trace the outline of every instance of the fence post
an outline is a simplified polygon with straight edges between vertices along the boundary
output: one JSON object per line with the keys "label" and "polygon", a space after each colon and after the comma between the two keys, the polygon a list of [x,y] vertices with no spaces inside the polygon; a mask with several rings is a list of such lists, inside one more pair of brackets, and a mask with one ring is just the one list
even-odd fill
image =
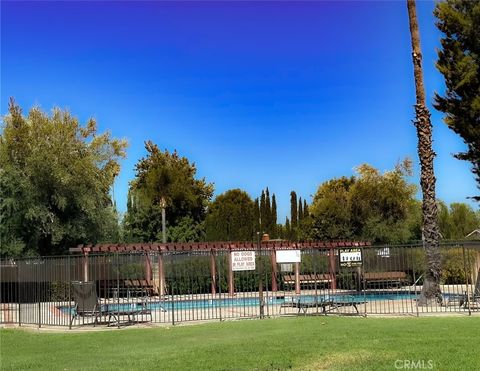
{"label": "fence post", "polygon": [[330,247],[329,252],[329,267],[331,280],[331,288],[332,290],[336,290],[337,287],[336,282],[335,263],[334,247]]}
{"label": "fence post", "polygon": [[41,290],[41,286],[39,280],[39,268],[37,268],[41,265],[39,263],[36,270],[37,276],[36,284],[37,288],[37,292],[38,308],[38,327],[41,328],[41,302],[40,298]]}
{"label": "fence post", "polygon": [[212,281],[211,282],[211,292],[212,296],[216,295],[216,270],[215,253],[213,249],[211,249],[210,256],[210,272]]}
{"label": "fence post", "polygon": [[231,247],[228,251],[227,249],[228,257],[228,288],[229,296],[233,297],[234,295],[234,274],[232,268],[232,254]]}
{"label": "fence post", "polygon": [[171,253],[171,270],[172,274],[171,285],[171,301],[172,321],[172,325],[175,325],[175,321],[174,304],[174,295],[175,275],[175,271],[174,267],[175,267],[174,261],[174,257],[173,255],[174,251],[173,250],[169,253]]}
{"label": "fence post", "polygon": [[159,294],[163,299],[165,295],[165,275],[163,258],[163,254],[161,250],[160,249],[158,259],[159,285],[160,290]]}
{"label": "fence post", "polygon": [[18,262],[17,265],[17,292],[18,310],[18,323],[20,327],[21,325],[21,296],[20,277],[20,262]]}
{"label": "fence post", "polygon": [[[263,267],[261,257],[261,248],[260,235],[258,231],[257,234],[257,246],[259,258],[258,276],[259,278],[259,301],[260,319],[264,318],[264,308],[263,287]],[[231,268],[231,263],[229,268],[230,270]]]}
{"label": "fence post", "polygon": [[301,294],[300,279],[300,272],[299,274],[300,268],[300,263],[296,262],[295,263],[294,269],[295,277],[295,294],[297,295]]}
{"label": "fence post", "polygon": [[219,254],[216,254],[216,262],[218,278],[218,296],[219,300],[217,302],[213,297],[214,302],[219,303],[218,307],[219,309],[219,320],[222,321],[222,308],[221,304],[222,292],[222,275],[221,277],[222,267],[221,262],[225,259],[219,260]]}
{"label": "fence post", "polygon": [[271,290],[272,292],[276,292],[278,291],[277,280],[277,275],[278,275],[277,271],[276,254],[276,250],[274,246],[271,251],[271,265],[272,269],[271,278]]}
{"label": "fence post", "polygon": [[[71,312],[71,280],[71,262],[70,255],[68,255],[67,260],[68,267],[67,270],[67,278],[68,296],[68,301],[70,310]],[[72,321],[69,321],[69,328],[71,331],[72,327]]]}

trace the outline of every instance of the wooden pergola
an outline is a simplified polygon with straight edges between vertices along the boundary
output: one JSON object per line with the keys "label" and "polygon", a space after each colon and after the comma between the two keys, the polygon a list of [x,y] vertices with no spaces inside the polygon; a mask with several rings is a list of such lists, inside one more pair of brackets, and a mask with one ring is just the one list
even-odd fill
{"label": "wooden pergola", "polygon": [[[371,246],[371,242],[357,241],[340,241],[330,242],[324,241],[294,242],[279,240],[268,240],[268,236],[264,237],[260,243],[246,242],[209,242],[187,243],[149,243],[81,245],[69,249],[70,253],[83,255],[84,277],[86,282],[88,278],[88,260],[89,254],[128,253],[141,253],[145,255],[145,262],[147,275],[146,279],[151,280],[152,266],[149,253],[158,252],[158,278],[159,293],[162,297],[166,292],[164,262],[164,255],[169,253],[182,252],[207,252],[210,256],[210,272],[212,280],[211,293],[216,295],[216,274],[217,270],[215,257],[218,252],[249,251],[269,251],[272,270],[272,277],[271,288],[274,293],[278,290],[277,275],[276,250],[321,250],[327,253],[329,260],[329,267],[332,289],[336,289],[335,268],[335,249],[341,248],[366,247]],[[228,281],[229,295],[234,296],[234,275],[231,262],[231,254],[227,254],[228,258]],[[300,295],[300,264],[295,262],[295,292]]]}

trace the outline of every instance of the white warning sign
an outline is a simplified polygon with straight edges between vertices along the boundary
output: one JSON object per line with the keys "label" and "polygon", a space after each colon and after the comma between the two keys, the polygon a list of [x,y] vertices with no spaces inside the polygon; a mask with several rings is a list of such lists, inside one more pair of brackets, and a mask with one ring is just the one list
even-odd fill
{"label": "white warning sign", "polygon": [[255,270],[255,251],[235,251],[231,253],[232,271],[240,271]]}

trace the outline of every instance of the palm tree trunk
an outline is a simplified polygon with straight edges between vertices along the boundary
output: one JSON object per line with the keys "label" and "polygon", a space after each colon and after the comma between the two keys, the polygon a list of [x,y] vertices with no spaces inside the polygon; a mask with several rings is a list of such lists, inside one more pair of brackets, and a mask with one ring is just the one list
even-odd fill
{"label": "palm tree trunk", "polygon": [[433,299],[441,300],[440,282],[441,268],[441,260],[439,246],[439,232],[437,218],[438,213],[437,208],[435,192],[435,178],[433,165],[433,161],[435,154],[432,148],[432,125],[430,119],[430,114],[425,102],[425,92],[423,80],[422,59],[418,26],[417,20],[415,0],[407,0],[407,5],[409,18],[415,81],[416,95],[416,102],[415,106],[416,118],[414,122],[417,131],[418,143],[418,151],[421,167],[421,185],[423,197],[422,207],[423,215],[423,241],[426,253],[426,264],[427,264],[421,296],[418,304],[424,305]]}

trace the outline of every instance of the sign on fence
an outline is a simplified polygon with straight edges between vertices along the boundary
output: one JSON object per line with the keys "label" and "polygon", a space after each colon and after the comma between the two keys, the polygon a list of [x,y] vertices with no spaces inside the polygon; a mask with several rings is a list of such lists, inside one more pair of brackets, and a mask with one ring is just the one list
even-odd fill
{"label": "sign on fence", "polygon": [[231,253],[232,271],[240,271],[255,270],[255,251],[235,251]]}
{"label": "sign on fence", "polygon": [[301,262],[301,254],[300,250],[280,250],[276,251],[276,259],[277,263],[297,263]]}
{"label": "sign on fence", "polygon": [[339,249],[340,268],[341,267],[355,267],[362,266],[362,250],[359,248],[346,248],[344,249]]}

